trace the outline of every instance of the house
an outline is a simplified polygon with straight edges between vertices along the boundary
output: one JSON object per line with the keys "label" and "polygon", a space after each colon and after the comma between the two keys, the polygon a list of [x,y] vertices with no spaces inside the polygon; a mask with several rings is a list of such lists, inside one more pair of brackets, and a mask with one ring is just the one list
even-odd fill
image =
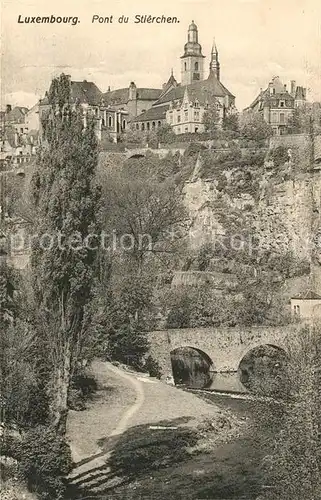
{"label": "house", "polygon": [[[97,137],[100,141],[104,136],[108,136],[113,142],[117,142],[120,134],[127,129],[128,112],[123,109],[106,102],[103,94],[94,82],[88,82],[86,79],[81,82],[77,81],[72,81],[69,76],[70,84],[70,88],[71,104],[82,108],[84,124],[86,126],[89,116],[95,120],[95,129]],[[50,108],[48,93],[46,93],[44,99],[40,100],[39,106],[40,128],[42,135],[41,122]]]}
{"label": "house", "polygon": [[275,134],[280,135],[287,133],[287,127],[292,116],[294,108],[301,106],[306,102],[306,89],[300,86],[297,87],[294,80],[291,81],[291,88],[289,92],[287,89],[287,85],[282,83],[279,77],[275,76],[271,81],[265,90],[261,90],[259,94],[249,107],[243,111],[248,112],[261,113],[266,123],[270,124]]}
{"label": "house", "polygon": [[291,298],[291,311],[293,315],[301,319],[321,318],[321,296],[310,290],[306,292],[295,297]]}

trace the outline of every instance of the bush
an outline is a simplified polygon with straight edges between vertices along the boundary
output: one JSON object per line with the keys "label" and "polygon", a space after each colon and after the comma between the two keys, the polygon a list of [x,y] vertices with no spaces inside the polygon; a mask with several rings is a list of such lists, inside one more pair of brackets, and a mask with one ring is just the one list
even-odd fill
{"label": "bush", "polygon": [[65,479],[67,475],[71,470],[72,466],[71,451],[64,438],[57,436],[55,431],[51,429],[41,426],[37,426],[34,430],[27,432],[17,449],[17,458],[19,462],[19,472],[23,480],[26,480],[29,490],[37,493],[40,499],[45,500],[59,500],[63,498],[66,488],[66,483]]}
{"label": "bush", "polygon": [[155,377],[159,379],[161,378],[162,374],[160,367],[160,366],[156,360],[150,355],[145,359],[144,369],[147,373],[148,372],[151,377]]}
{"label": "bush", "polygon": [[98,387],[97,382],[94,376],[88,373],[83,369],[75,374],[72,381],[71,386],[68,397],[68,408],[78,411],[84,410],[86,407],[86,403],[93,395],[97,391]]}
{"label": "bush", "polygon": [[137,368],[142,368],[144,355],[148,352],[149,346],[146,332],[139,331],[134,325],[124,325],[115,331],[110,333],[108,340],[108,350],[107,354],[111,359],[122,362]]}

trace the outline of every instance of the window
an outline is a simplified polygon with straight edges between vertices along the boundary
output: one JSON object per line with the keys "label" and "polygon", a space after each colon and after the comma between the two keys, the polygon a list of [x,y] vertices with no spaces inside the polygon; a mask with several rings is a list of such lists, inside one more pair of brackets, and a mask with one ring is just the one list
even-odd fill
{"label": "window", "polygon": [[21,127],[20,132],[23,133],[24,131],[23,127],[22,129]]}
{"label": "window", "polygon": [[147,122],[147,129],[149,132],[150,128],[150,124],[151,123]]}
{"label": "window", "polygon": [[108,126],[111,127],[112,125],[112,118],[110,115],[108,118]]}
{"label": "window", "polygon": [[152,125],[152,129],[155,129],[156,124],[153,120]]}
{"label": "window", "polygon": [[184,70],[187,71],[187,64],[185,61],[184,66]]}
{"label": "window", "polygon": [[184,116],[185,121],[188,121],[188,111],[185,111]]}
{"label": "window", "polygon": [[280,101],[280,107],[285,107],[285,101]]}
{"label": "window", "polygon": [[294,305],[294,314],[298,316],[300,315],[300,306],[298,305]]}
{"label": "window", "polygon": [[200,116],[199,111],[195,111],[194,114],[194,119],[198,121],[199,121]]}
{"label": "window", "polygon": [[126,122],[124,119],[122,123],[123,123],[123,129],[127,128],[126,127]]}
{"label": "window", "polygon": [[188,127],[185,127],[185,132],[188,132]]}
{"label": "window", "polygon": [[142,132],[143,131],[145,130],[145,125],[146,124],[142,123],[141,128]]}
{"label": "window", "polygon": [[198,131],[198,127],[195,127],[195,133],[199,132]]}
{"label": "window", "polygon": [[280,124],[285,124],[285,115],[284,113],[280,113]]}
{"label": "window", "polygon": [[272,118],[271,116],[272,120],[271,119],[272,123],[276,123],[277,121],[277,114],[276,113],[272,113]]}
{"label": "window", "polygon": [[158,121],[158,127],[161,127],[161,121]]}
{"label": "window", "polygon": [[137,122],[136,126],[136,130],[139,130],[139,124]]}
{"label": "window", "polygon": [[197,70],[198,72],[199,66],[198,61],[197,63],[196,61],[194,67],[196,72]]}
{"label": "window", "polygon": [[181,117],[178,113],[177,118],[177,122],[180,123],[181,121]]}
{"label": "window", "polygon": [[179,133],[181,133],[181,128],[179,126],[177,129],[178,134]]}
{"label": "window", "polygon": [[170,112],[169,119],[170,123],[173,123],[173,116],[172,112]]}

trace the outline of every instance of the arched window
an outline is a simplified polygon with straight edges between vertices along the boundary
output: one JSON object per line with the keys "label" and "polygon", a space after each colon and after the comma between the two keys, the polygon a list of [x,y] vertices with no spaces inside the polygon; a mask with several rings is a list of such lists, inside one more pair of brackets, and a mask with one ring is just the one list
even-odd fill
{"label": "arched window", "polygon": [[153,120],[152,124],[152,128],[155,129],[156,124],[155,123]]}
{"label": "arched window", "polygon": [[198,72],[199,66],[198,61],[197,63],[196,61],[194,67],[196,72],[197,70]]}
{"label": "arched window", "polygon": [[145,125],[146,124],[142,123],[141,128],[142,132],[143,131],[145,130]]}
{"label": "arched window", "polygon": [[158,121],[158,127],[161,127],[161,121]]}
{"label": "arched window", "polygon": [[147,122],[147,129],[149,132],[150,128],[150,124],[151,123]]}

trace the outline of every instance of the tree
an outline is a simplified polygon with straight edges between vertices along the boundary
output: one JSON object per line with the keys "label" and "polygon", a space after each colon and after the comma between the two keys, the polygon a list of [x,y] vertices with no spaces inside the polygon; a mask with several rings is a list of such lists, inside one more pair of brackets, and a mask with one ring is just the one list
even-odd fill
{"label": "tree", "polygon": [[259,142],[269,138],[273,132],[271,126],[267,123],[265,121],[261,113],[248,112],[242,114],[240,118],[240,130],[241,136],[249,140],[253,140]]}
{"label": "tree", "polygon": [[316,103],[310,104],[306,103],[305,105],[298,107],[294,109],[291,117],[290,117],[288,126],[290,133],[297,134],[303,133],[308,134],[319,134],[321,131],[321,107],[320,103]]}
{"label": "tree", "polygon": [[266,406],[265,411],[258,417],[260,426],[264,425],[267,435],[271,437],[270,428],[273,421],[272,449],[268,445],[269,454],[264,460],[265,476],[271,488],[262,498],[272,500],[282,499],[301,500],[302,498],[317,499],[321,497],[321,448],[320,444],[321,422],[320,392],[321,382],[320,378],[321,370],[320,361],[321,331],[320,324],[315,324],[292,332],[289,340],[285,379],[282,412],[279,412],[275,419],[275,407]]}
{"label": "tree", "polygon": [[109,236],[114,232],[116,239],[117,250],[122,251],[122,255],[129,259],[139,274],[147,265],[148,261],[156,257],[161,258],[175,253],[175,244],[182,239],[185,233],[187,218],[180,189],[175,183],[173,177],[169,177],[167,170],[168,165],[157,158],[153,157],[132,160],[117,170],[105,175],[103,182],[104,196],[106,203],[104,207],[104,227]]}
{"label": "tree", "polygon": [[239,133],[239,118],[238,114],[234,113],[236,114],[232,114],[224,116],[223,121],[223,130],[230,132],[237,136]]}
{"label": "tree", "polygon": [[68,392],[73,371],[81,355],[86,339],[86,308],[90,300],[95,276],[95,265],[98,253],[98,241],[100,230],[98,219],[100,204],[100,189],[95,185],[94,180],[98,158],[98,152],[93,120],[87,117],[87,126],[84,125],[84,118],[80,107],[72,105],[70,97],[70,79],[63,74],[53,80],[48,97],[50,105],[50,109],[43,123],[44,133],[44,142],[38,156],[37,167],[33,180],[33,198],[37,217],[36,230],[38,237],[33,245],[31,260],[34,285],[39,308],[38,335],[46,350],[51,367],[50,380],[51,410],[51,423],[57,432],[64,434],[66,426]]}
{"label": "tree", "polygon": [[170,144],[174,142],[175,142],[176,136],[172,128],[169,124],[166,123],[159,127],[156,132],[157,138],[159,143],[164,144]]}
{"label": "tree", "polygon": [[203,117],[203,121],[202,119],[205,129],[205,131],[210,133],[213,138],[215,138],[217,134],[218,127],[219,121],[219,114],[216,103],[212,103],[205,111]]}

